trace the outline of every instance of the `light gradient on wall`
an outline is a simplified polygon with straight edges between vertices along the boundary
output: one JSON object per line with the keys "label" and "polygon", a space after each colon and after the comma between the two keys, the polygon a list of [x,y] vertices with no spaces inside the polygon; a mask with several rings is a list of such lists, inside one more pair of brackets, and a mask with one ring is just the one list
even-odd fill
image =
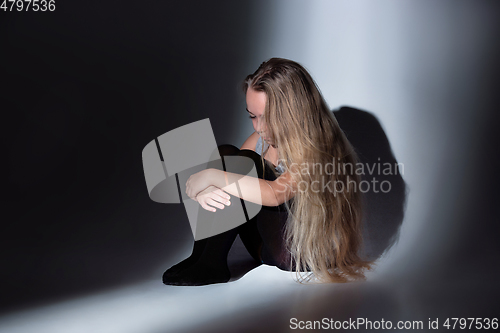
{"label": "light gradient on wall", "polygon": [[467,197],[462,194],[472,185],[473,179],[466,176],[474,154],[478,129],[486,120],[486,113],[477,111],[477,102],[481,99],[483,78],[487,72],[486,62],[495,20],[494,12],[481,2],[421,1],[299,1],[282,0],[260,3],[261,10],[255,13],[255,28],[253,61],[256,66],[270,57],[285,57],[299,62],[310,71],[332,110],[347,105],[371,112],[378,118],[385,130],[397,160],[404,165],[404,177],[409,189],[408,205],[398,244],[379,262],[377,274],[394,274],[398,270],[417,270],[432,256],[436,260],[453,250],[462,225],[455,223],[466,207]]}

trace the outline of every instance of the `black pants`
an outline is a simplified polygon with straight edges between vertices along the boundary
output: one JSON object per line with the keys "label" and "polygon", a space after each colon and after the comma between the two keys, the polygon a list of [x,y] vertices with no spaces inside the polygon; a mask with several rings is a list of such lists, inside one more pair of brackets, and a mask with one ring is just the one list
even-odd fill
{"label": "black pants", "polygon": [[[258,214],[244,224],[238,227],[238,232],[243,243],[250,254],[257,260],[262,263],[278,267],[283,270],[292,270],[292,260],[285,243],[285,229],[288,213],[285,204],[275,207],[263,206]],[[254,162],[259,178],[271,181],[275,180],[276,176],[272,171],[274,167],[271,163],[264,159],[265,164],[262,168],[262,157],[254,151],[248,150],[241,150],[232,145],[222,145],[218,147],[221,157],[234,155],[250,157]]]}

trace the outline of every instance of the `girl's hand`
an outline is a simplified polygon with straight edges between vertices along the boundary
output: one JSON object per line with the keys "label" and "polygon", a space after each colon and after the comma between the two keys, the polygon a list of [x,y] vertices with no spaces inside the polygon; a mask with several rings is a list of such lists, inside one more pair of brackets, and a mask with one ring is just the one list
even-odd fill
{"label": "girl's hand", "polygon": [[190,176],[186,183],[186,193],[191,199],[196,200],[195,198],[197,194],[204,190],[211,185],[210,180],[211,176],[210,173],[210,169],[206,169],[196,173]]}
{"label": "girl's hand", "polygon": [[198,201],[203,208],[209,211],[215,212],[216,210],[214,207],[221,209],[224,209],[224,205],[230,206],[230,196],[225,192],[215,186],[211,185],[204,190],[199,193],[195,196],[195,200]]}

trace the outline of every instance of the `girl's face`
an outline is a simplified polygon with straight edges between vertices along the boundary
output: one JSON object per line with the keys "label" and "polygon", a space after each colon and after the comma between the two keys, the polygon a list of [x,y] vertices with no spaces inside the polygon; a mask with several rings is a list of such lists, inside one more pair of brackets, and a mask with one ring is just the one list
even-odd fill
{"label": "girl's face", "polygon": [[269,144],[272,144],[267,136],[270,133],[266,133],[266,127],[264,121],[264,114],[266,103],[267,97],[265,92],[257,91],[251,88],[247,88],[246,98],[247,110],[255,131],[259,133],[263,139],[265,141]]}

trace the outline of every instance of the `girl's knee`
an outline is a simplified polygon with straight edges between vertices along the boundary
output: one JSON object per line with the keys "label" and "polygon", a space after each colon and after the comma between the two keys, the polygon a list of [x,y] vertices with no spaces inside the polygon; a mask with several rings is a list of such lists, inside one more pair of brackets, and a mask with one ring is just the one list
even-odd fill
{"label": "girl's knee", "polygon": [[262,159],[260,155],[254,151],[246,149],[239,149],[233,145],[229,144],[224,144],[218,146],[220,156],[243,156],[253,160],[258,176],[258,178],[273,180],[275,179],[271,168],[268,163],[264,162],[264,169],[262,163]]}
{"label": "girl's knee", "polygon": [[239,151],[240,151],[236,146],[229,144],[218,145],[219,154],[222,156],[227,156],[238,155]]}

